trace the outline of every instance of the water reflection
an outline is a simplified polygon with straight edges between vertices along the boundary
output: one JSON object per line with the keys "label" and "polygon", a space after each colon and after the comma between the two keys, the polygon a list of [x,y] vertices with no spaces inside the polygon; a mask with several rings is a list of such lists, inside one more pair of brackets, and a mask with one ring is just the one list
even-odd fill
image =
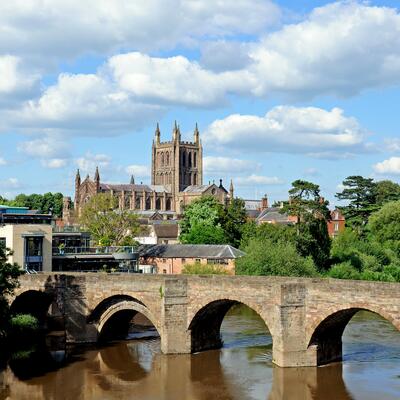
{"label": "water reflection", "polygon": [[[222,328],[225,347],[221,350],[209,351],[192,355],[178,355],[166,356],[161,354],[159,338],[115,343],[98,349],[71,349],[66,353],[55,353],[44,356],[35,355],[22,375],[26,360],[13,360],[0,375],[0,399],[37,400],[67,399],[80,400],[105,399],[178,400],[182,399],[195,400],[244,400],[248,399],[273,400],[317,400],[398,399],[400,391],[400,349],[398,333],[376,318],[360,315],[345,331],[345,346],[346,362],[315,368],[275,368],[271,362],[272,353],[271,338],[266,332],[266,327],[255,315],[234,310],[225,320]],[[374,354],[367,364],[366,355],[378,341],[381,345],[374,348]],[[35,365],[36,373],[29,375]]]}

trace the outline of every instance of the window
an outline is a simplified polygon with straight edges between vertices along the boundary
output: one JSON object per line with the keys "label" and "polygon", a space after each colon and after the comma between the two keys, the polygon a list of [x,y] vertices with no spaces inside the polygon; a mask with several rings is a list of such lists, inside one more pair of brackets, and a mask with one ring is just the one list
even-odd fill
{"label": "window", "polygon": [[163,269],[163,274],[166,274],[167,272],[167,270],[165,269]]}
{"label": "window", "polygon": [[0,248],[5,248],[6,246],[6,238],[4,237],[0,237]]}
{"label": "window", "polygon": [[339,214],[336,210],[334,214],[334,219],[337,220],[339,219]]}
{"label": "window", "polygon": [[184,258],[181,259],[182,264],[185,264],[186,263],[186,259]]}
{"label": "window", "polygon": [[195,261],[197,263],[201,263],[201,259],[200,258],[196,258]]}
{"label": "window", "polygon": [[339,224],[340,223],[336,222],[334,224],[334,231],[337,232],[339,231]]}
{"label": "window", "polygon": [[167,261],[164,257],[162,260],[163,263],[166,263]]}
{"label": "window", "polygon": [[226,265],[228,264],[228,260],[226,259],[207,259],[207,264],[213,264],[222,265]]}

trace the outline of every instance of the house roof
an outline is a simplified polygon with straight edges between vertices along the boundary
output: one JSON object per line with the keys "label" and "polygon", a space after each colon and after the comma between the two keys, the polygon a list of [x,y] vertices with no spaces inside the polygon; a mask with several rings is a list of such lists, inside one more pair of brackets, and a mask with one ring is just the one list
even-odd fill
{"label": "house roof", "polygon": [[187,187],[183,190],[183,192],[188,193],[203,193],[213,186],[217,186],[212,184],[210,185],[191,185]]}
{"label": "house roof", "polygon": [[281,213],[279,207],[269,207],[262,211],[258,217],[257,218],[257,222],[272,222],[284,224],[288,224],[292,223],[289,219],[288,215],[285,213]]}
{"label": "house roof", "polygon": [[168,238],[178,238],[179,228],[178,224],[164,223],[166,224],[160,223],[162,224],[154,224],[153,227],[155,233],[157,237]]}
{"label": "house roof", "polygon": [[246,211],[257,211],[261,209],[262,204],[261,200],[244,200],[245,207]]}
{"label": "house roof", "polygon": [[141,257],[184,258],[195,258],[236,259],[246,254],[244,252],[229,245],[200,245],[178,244],[166,244],[164,245],[142,245],[139,249],[139,253]]}

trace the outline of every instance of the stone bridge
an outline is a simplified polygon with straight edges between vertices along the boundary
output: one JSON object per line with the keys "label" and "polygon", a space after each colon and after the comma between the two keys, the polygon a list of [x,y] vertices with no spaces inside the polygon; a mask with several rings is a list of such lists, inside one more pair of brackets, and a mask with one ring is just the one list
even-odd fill
{"label": "stone bridge", "polygon": [[376,313],[389,321],[400,331],[400,284],[376,282],[322,279],[274,277],[154,275],[89,273],[59,274],[23,275],[11,305],[12,312],[31,312],[39,317],[62,321],[68,343],[84,343],[97,342],[106,330],[119,329],[130,321],[138,312],[149,319],[160,335],[162,352],[166,354],[183,354],[221,347],[220,328],[223,318],[232,305],[241,303],[256,311],[265,323],[273,339],[273,362],[281,367],[314,366],[342,360],[342,334],[347,324],[357,311],[366,310]]}

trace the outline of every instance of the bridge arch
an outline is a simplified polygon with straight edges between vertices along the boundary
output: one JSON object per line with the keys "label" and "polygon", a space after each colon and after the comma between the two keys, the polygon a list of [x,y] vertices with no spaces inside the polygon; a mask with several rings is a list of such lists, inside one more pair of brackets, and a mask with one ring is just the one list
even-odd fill
{"label": "bridge arch", "polygon": [[90,314],[88,318],[88,323],[94,324],[96,328],[98,340],[103,340],[108,338],[112,328],[110,325],[115,324],[115,329],[121,333],[128,330],[130,321],[134,318],[136,314],[141,314],[149,320],[159,334],[161,332],[159,323],[153,314],[145,304],[139,300],[129,295],[113,295],[101,301]]}
{"label": "bridge arch", "polygon": [[347,325],[356,313],[360,311],[365,311],[370,312],[379,316],[391,323],[400,332],[400,320],[393,317],[392,314],[381,307],[372,306],[368,306],[364,304],[354,304],[347,307],[342,307],[324,312],[310,327],[307,337],[308,349],[316,352],[316,365],[322,365],[338,361],[342,361],[342,335]]}
{"label": "bridge arch", "polygon": [[259,305],[239,299],[223,297],[206,301],[199,305],[189,316],[189,320],[188,329],[190,333],[191,352],[198,352],[222,347],[222,342],[220,330],[223,321],[228,311],[235,305],[243,305],[256,312],[264,323],[267,331],[269,331],[273,341],[272,319],[265,314]]}

